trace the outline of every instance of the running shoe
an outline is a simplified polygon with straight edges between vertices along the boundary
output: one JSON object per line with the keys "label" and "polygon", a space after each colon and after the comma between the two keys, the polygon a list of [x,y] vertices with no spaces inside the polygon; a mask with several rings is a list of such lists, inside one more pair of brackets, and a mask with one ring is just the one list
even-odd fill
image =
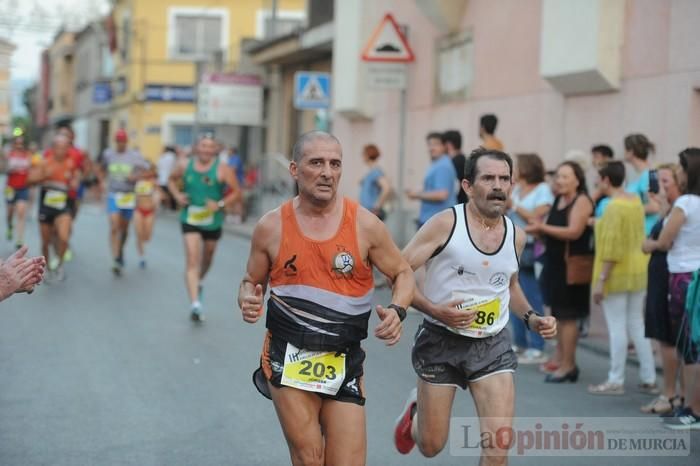
{"label": "running shoe", "polygon": [[690,408],[686,408],[675,417],[668,417],[663,419],[664,425],[669,428],[675,430],[700,430],[700,416],[693,413]]}
{"label": "running shoe", "polygon": [[50,270],[54,270],[59,266],[60,262],[60,261],[57,257],[53,257],[49,262],[49,268]]}
{"label": "running shoe", "polygon": [[413,387],[407,399],[404,407],[400,415],[395,422],[394,441],[396,449],[402,454],[407,454],[412,450],[415,445],[415,440],[413,439],[411,434],[413,418],[415,414],[415,410],[417,405],[417,389]]}
{"label": "running shoe", "polygon": [[73,254],[71,249],[66,249],[66,250],[63,257],[64,262],[68,262],[72,261],[73,257]]}
{"label": "running shoe", "polygon": [[54,281],[57,282],[61,282],[65,281],[66,277],[65,271],[63,265],[59,265],[55,270],[53,276]]}
{"label": "running shoe", "polygon": [[115,276],[121,276],[122,272],[122,267],[123,267],[122,263],[118,260],[114,260],[112,268],[112,271]]}
{"label": "running shoe", "polygon": [[192,307],[190,317],[193,322],[204,322],[205,318],[200,307]]}

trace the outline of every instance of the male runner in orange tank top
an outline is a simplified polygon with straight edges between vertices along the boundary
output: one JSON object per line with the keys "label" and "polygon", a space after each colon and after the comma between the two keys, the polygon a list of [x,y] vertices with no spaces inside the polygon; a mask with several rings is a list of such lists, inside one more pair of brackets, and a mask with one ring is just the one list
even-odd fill
{"label": "male runner in orange tank top", "polygon": [[40,184],[39,216],[42,251],[47,263],[51,263],[49,248],[53,244],[56,259],[54,267],[50,267],[49,280],[53,282],[62,281],[66,278],[63,265],[71,234],[73,218],[71,214],[70,195],[70,190],[77,188],[80,178],[80,172],[74,160],[69,155],[69,139],[59,134],[54,137],[52,147],[52,156],[30,171],[29,182],[33,184]]}
{"label": "male runner in orange tank top", "polygon": [[392,305],[375,307],[381,321],[373,333],[389,345],[395,344],[401,336],[401,321],[412,298],[415,282],[410,268],[393,242],[385,226],[374,214],[337,194],[342,168],[342,155],[339,140],[327,133],[315,131],[301,136],[294,147],[290,171],[298,186],[299,195],[261,218],[254,231],[247,271],[240,288],[239,303],[245,322],[254,323],[263,315],[263,294],[269,283],[271,296],[268,301],[267,328],[260,369],[256,372],[255,381],[259,392],[272,399],[288,444],[293,465],[365,465],[366,437],[362,364],[365,356],[359,342],[366,337],[373,289],[372,268],[373,264],[393,282]]}

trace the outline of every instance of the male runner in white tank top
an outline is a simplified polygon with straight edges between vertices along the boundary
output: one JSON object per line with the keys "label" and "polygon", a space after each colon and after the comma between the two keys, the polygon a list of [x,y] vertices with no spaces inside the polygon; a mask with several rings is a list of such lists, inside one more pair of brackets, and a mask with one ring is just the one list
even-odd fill
{"label": "male runner in white tank top", "polygon": [[[522,317],[528,327],[538,332],[546,339],[556,335],[556,319],[538,316],[531,308],[518,283],[518,260],[526,241],[526,234],[505,216],[507,199],[512,187],[512,159],[503,152],[481,148],[473,151],[467,163],[462,186],[470,201],[439,213],[422,227],[404,250],[403,255],[414,270],[426,265],[426,279],[422,290],[416,290],[412,304],[427,316],[416,334],[412,357],[414,369],[418,376],[417,390],[413,390],[396,425],[395,444],[400,453],[407,454],[416,443],[425,457],[434,457],[444,448],[448,435],[452,407],[456,388],[469,388],[481,419],[481,432],[491,432],[491,439],[499,428],[511,425],[514,408],[514,389],[513,374],[517,363],[506,328],[510,309]],[[481,465],[507,464],[507,451],[495,446],[482,450]]]}

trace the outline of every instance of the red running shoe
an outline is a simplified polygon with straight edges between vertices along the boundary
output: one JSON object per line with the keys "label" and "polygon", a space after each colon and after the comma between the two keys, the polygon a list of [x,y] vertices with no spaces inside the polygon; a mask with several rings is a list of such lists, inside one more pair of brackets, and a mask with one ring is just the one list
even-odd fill
{"label": "red running shoe", "polygon": [[414,406],[417,404],[417,389],[413,387],[406,401],[406,403],[400,415],[395,422],[394,441],[397,450],[402,454],[408,454],[416,444],[412,437],[411,430],[413,418],[412,414]]}

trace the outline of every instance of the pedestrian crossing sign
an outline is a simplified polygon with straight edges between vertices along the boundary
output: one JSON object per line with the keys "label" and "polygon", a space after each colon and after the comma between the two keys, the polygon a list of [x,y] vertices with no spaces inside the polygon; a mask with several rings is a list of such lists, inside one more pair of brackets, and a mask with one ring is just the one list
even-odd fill
{"label": "pedestrian crossing sign", "polygon": [[328,109],[330,105],[330,74],[322,72],[313,72],[301,71],[295,73],[294,100],[294,104],[295,108],[300,110],[315,109]]}

